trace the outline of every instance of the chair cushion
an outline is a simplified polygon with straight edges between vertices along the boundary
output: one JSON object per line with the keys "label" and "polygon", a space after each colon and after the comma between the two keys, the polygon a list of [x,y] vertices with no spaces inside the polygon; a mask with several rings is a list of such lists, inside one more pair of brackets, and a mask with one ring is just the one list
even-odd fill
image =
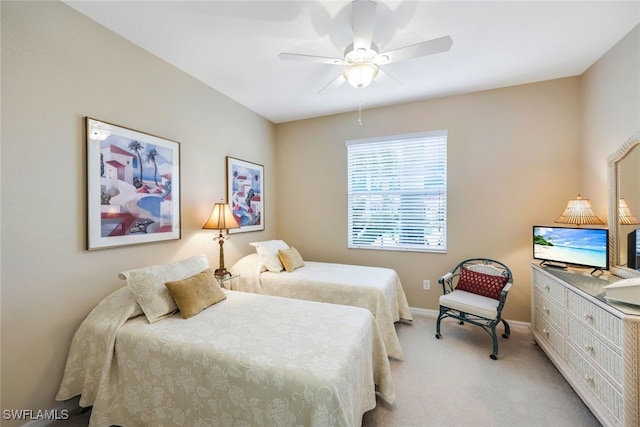
{"label": "chair cushion", "polygon": [[439,305],[467,313],[490,319],[495,319],[497,316],[497,307],[500,302],[492,298],[456,289],[449,293],[441,296],[439,300]]}
{"label": "chair cushion", "polygon": [[464,267],[461,267],[461,274],[457,285],[455,289],[480,295],[499,300],[501,292],[508,281],[508,277],[500,275],[487,274],[474,271]]}

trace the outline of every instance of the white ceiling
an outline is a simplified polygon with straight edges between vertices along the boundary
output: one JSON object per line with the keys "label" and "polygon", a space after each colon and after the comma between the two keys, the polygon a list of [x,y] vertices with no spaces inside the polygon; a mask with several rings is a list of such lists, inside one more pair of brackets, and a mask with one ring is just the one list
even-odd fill
{"label": "white ceiling", "polygon": [[278,56],[280,52],[298,53],[341,58],[347,45],[352,42],[350,1],[249,1],[230,1],[64,1],[68,5],[134,43],[275,123],[295,120],[372,107],[578,75],[582,73],[640,22],[640,0],[614,1],[378,1],[373,41],[384,51],[447,35],[453,38],[453,46],[449,52],[385,65],[382,69],[401,83],[380,75],[367,88],[355,89],[347,84],[317,93],[341,73],[342,66],[281,60]]}

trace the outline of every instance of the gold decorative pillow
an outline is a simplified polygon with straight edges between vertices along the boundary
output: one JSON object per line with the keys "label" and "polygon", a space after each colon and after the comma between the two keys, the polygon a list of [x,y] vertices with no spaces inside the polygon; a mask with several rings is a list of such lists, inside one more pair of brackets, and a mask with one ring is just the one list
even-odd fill
{"label": "gold decorative pillow", "polygon": [[282,249],[278,250],[278,256],[284,267],[287,272],[291,272],[296,269],[304,266],[304,262],[299,252],[293,247],[286,249]]}
{"label": "gold decorative pillow", "polygon": [[165,284],[176,303],[183,319],[189,318],[199,313],[206,308],[216,303],[226,299],[226,295],[219,285],[211,269],[206,269],[200,273],[183,280],[166,282]]}

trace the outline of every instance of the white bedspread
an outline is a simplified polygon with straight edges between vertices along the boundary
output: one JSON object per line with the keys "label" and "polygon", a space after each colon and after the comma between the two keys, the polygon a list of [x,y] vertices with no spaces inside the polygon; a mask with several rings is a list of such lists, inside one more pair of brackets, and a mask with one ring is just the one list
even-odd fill
{"label": "white bedspread", "polygon": [[229,291],[225,300],[188,319],[183,319],[177,314],[152,324],[148,323],[126,287],[108,297],[91,312],[74,336],[57,400],[65,400],[81,394],[80,405],[93,407],[90,426],[186,425],[191,426],[232,425],[277,426],[356,426],[361,424],[363,413],[375,407],[375,388],[388,403],[394,403],[395,393],[383,341],[373,316],[365,309]]}
{"label": "white bedspread", "polygon": [[355,306],[368,309],[374,316],[381,331],[388,355],[399,360],[403,359],[403,352],[393,323],[401,320],[412,321],[412,315],[400,280],[395,270],[386,268],[306,261],[304,266],[293,271],[276,273],[268,271],[261,272],[259,267],[252,260],[254,253],[234,265],[231,272],[241,275],[241,280],[235,289],[247,292],[253,292],[299,299]]}

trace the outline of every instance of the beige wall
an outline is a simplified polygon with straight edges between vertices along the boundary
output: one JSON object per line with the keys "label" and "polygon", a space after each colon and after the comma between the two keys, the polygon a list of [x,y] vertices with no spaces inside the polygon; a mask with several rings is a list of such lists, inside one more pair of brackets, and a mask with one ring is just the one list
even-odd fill
{"label": "beige wall", "polygon": [[607,215],[607,157],[615,152],[624,141],[640,130],[640,25],[638,25],[583,74],[581,90],[583,98],[583,147],[581,160],[583,173],[582,184],[585,193],[590,195],[594,207],[604,220]]}
{"label": "beige wall", "polygon": [[[278,166],[278,236],[299,249],[304,258],[311,260],[342,262],[392,267],[398,271],[411,307],[437,309],[440,292],[437,278],[466,257],[492,257],[504,261],[514,272],[515,284],[505,309],[505,318],[528,322],[530,309],[528,264],[531,260],[531,225],[550,224],[562,212],[568,199],[579,192],[580,114],[580,78],[570,78],[362,111],[363,127],[357,125],[357,113],[342,114],[276,125]],[[415,253],[347,249],[346,166],[345,140],[412,132],[448,129],[448,250],[447,254]],[[422,291],[422,279],[431,279],[431,291]]]}
{"label": "beige wall", "polygon": [[[5,2],[1,3],[2,98],[1,311],[2,409],[46,409],[58,405],[54,400],[71,337],[83,318],[102,297],[124,284],[115,277],[123,269],[174,260],[205,251],[214,265],[218,257],[209,233],[200,229],[214,202],[225,195],[224,156],[229,155],[263,164],[267,175],[266,232],[237,234],[225,244],[227,266],[249,251],[248,241],[280,237],[297,246],[307,259],[388,266],[398,269],[413,307],[436,308],[438,276],[461,258],[480,255],[501,258],[513,268],[517,282],[504,314],[510,319],[528,320],[529,300],[528,264],[531,255],[530,226],[551,223],[575,193],[595,194],[598,214],[604,215],[606,203],[595,174],[603,174],[601,161],[638,127],[638,28],[581,77],[571,78],[364,111],[362,128],[358,126],[356,112],[275,126],[217,92],[90,21],[59,2]],[[445,255],[346,250],[345,140],[434,129],[449,129],[449,252]],[[178,241],[85,252],[83,119],[87,115],[181,142],[182,166],[182,239]],[[432,292],[421,291],[422,279],[432,279]]]}
{"label": "beige wall", "polygon": [[[72,335],[93,306],[103,297],[124,284],[116,274],[125,269],[171,261],[204,252],[216,266],[218,253],[210,231],[200,230],[217,199],[225,197],[225,155],[229,155],[263,164],[267,172],[275,169],[273,124],[189,76],[103,28],[59,2],[1,2],[2,9],[2,323],[2,409],[46,409],[59,405],[54,401]],[[182,240],[87,252],[84,248],[85,231],[85,191],[83,117],[93,117],[181,142]],[[235,261],[251,240],[275,237],[275,222],[270,222],[265,232],[237,234],[225,245],[227,265]],[[267,218],[276,217],[276,204],[266,200]],[[276,197],[275,180],[268,180],[267,197]]]}

